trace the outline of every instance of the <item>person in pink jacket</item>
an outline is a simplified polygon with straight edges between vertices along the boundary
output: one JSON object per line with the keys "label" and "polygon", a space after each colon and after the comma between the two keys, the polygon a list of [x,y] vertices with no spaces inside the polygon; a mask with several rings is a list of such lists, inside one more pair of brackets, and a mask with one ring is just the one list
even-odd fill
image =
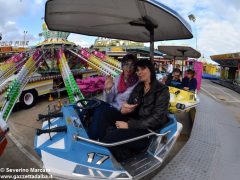
{"label": "person in pink jacket", "polygon": [[[132,54],[128,54],[123,57],[122,62],[122,68],[123,72],[117,77],[114,79],[110,76],[106,78],[105,85],[104,93],[103,94],[104,98],[104,102],[102,101],[100,106],[95,109],[94,110],[92,114],[92,121],[90,126],[88,129],[88,134],[91,139],[100,139],[105,136],[106,131],[106,127],[113,123],[114,125],[114,122],[110,121],[115,118],[113,117],[117,117],[121,116],[120,110],[122,106],[128,99],[131,93],[134,88],[138,83],[138,78],[135,72],[137,70],[136,69],[135,65],[137,61],[137,57]],[[106,116],[107,114],[111,114],[111,120]]]}

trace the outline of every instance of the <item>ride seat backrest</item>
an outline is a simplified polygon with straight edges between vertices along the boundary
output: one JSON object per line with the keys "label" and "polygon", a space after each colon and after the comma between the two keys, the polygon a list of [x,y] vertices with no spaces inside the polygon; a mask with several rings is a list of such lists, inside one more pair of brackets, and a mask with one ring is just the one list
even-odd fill
{"label": "ride seat backrest", "polygon": [[171,131],[168,135],[168,139],[170,134],[171,137],[176,131],[177,129],[177,121],[174,115],[172,114],[168,114],[168,118],[169,120],[161,129],[159,133],[161,134],[165,133],[170,130]]}
{"label": "ride seat backrest", "polygon": [[[177,130],[177,122],[175,116],[172,114],[168,114],[168,118],[169,120],[161,129],[160,131],[159,129],[159,134],[163,134],[169,131],[171,131],[167,136],[168,141],[174,134]],[[159,146],[162,141],[161,142],[161,137],[153,136],[151,139],[148,149],[148,151],[152,153],[153,154],[155,154],[160,146]]]}

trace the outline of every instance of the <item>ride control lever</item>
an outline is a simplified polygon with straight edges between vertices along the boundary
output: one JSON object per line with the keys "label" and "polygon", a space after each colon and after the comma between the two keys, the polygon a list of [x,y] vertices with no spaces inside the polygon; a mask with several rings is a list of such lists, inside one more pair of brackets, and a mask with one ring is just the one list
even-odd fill
{"label": "ride control lever", "polygon": [[45,133],[58,132],[67,132],[67,126],[58,126],[60,127],[56,127],[51,129],[43,129],[45,130],[40,129],[36,129],[36,135],[38,136]]}
{"label": "ride control lever", "polygon": [[41,114],[38,115],[38,120],[36,121],[40,121],[40,120],[44,121],[48,120],[52,118],[63,117],[63,113],[61,112],[57,113],[54,113],[45,115]]}

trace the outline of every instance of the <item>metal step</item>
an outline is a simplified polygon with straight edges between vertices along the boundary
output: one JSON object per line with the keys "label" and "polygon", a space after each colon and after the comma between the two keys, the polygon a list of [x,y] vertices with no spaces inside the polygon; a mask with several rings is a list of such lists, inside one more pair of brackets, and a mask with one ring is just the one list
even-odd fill
{"label": "metal step", "polygon": [[136,178],[136,179],[140,178],[146,174],[147,174],[154,170],[161,165],[161,161],[160,161],[150,154],[146,152],[144,152],[142,153],[137,155],[132,158],[128,159],[128,160],[121,163],[121,164],[134,179]]}

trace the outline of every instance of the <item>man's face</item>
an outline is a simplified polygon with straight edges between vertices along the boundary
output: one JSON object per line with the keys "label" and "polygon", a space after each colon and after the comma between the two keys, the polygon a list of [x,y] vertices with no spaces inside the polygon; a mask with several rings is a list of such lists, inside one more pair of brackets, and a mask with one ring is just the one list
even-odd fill
{"label": "man's face", "polygon": [[130,60],[126,61],[125,63],[123,63],[122,67],[123,71],[126,76],[132,75],[134,72],[134,64],[132,60]]}
{"label": "man's face", "polygon": [[187,77],[190,79],[193,78],[193,74],[189,73],[187,73]]}
{"label": "man's face", "polygon": [[178,72],[174,72],[173,77],[175,80],[181,79],[180,78],[180,73]]}

